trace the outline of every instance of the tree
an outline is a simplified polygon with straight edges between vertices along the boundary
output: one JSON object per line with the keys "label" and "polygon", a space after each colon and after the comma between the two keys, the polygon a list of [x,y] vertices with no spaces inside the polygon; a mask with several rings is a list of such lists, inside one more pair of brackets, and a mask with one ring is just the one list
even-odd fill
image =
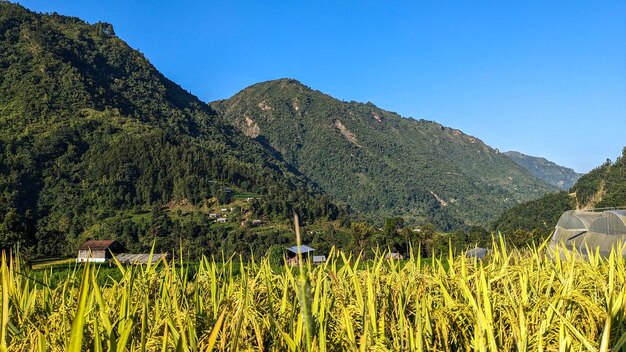
{"label": "tree", "polygon": [[452,247],[453,245],[454,251],[461,251],[468,247],[468,234],[463,230],[458,230],[454,232],[450,236]]}
{"label": "tree", "polygon": [[402,229],[402,228],[404,224],[404,219],[401,217],[396,217],[392,218],[388,218],[385,220],[384,231],[385,235],[393,236],[398,230]]}
{"label": "tree", "polygon": [[532,237],[530,233],[520,229],[518,229],[506,235],[506,240],[507,244],[511,246],[520,248],[526,246],[532,242]]}
{"label": "tree", "polygon": [[159,205],[153,205],[151,212],[151,217],[150,226],[148,230],[148,236],[144,240],[144,246],[150,246],[152,241],[155,241],[158,249],[168,250],[172,248],[171,244],[176,245],[172,241],[178,240],[169,238],[172,232],[173,224],[169,217]]}
{"label": "tree", "polygon": [[0,248],[8,249],[18,245],[23,245],[28,243],[29,239],[26,233],[24,223],[18,214],[16,208],[9,208],[4,217],[4,221],[0,225]]}
{"label": "tree", "polygon": [[435,229],[434,225],[430,224],[425,225],[420,227],[420,231],[418,233],[418,241],[421,251],[422,256],[427,257],[432,257],[434,250],[434,240],[437,235],[436,229]]}
{"label": "tree", "polygon": [[470,247],[486,247],[491,241],[490,233],[485,229],[479,226],[473,226],[469,228],[467,236],[467,245]]}
{"label": "tree", "polygon": [[364,256],[364,251],[374,231],[364,222],[354,222],[351,226],[351,236],[352,234],[351,242],[352,252],[357,255]]}
{"label": "tree", "polygon": [[283,265],[284,263],[285,256],[286,250],[284,246],[276,245],[272,245],[268,250],[266,254],[266,256],[268,259],[270,264],[275,267],[279,267]]}

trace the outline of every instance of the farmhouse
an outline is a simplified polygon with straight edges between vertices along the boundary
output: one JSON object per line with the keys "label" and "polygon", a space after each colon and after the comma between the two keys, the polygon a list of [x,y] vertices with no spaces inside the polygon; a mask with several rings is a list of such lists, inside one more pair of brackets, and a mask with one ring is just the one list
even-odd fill
{"label": "farmhouse", "polygon": [[78,249],[78,253],[77,262],[104,262],[112,258],[112,254],[123,252],[123,246],[118,242],[114,240],[90,240],[82,244]]}
{"label": "farmhouse", "polygon": [[89,240],[79,247],[78,252],[77,262],[93,262],[102,263],[113,260],[113,255],[122,264],[145,264],[149,262],[155,263],[168,257],[168,253],[154,253],[151,255],[148,253],[141,253],[137,254],[131,253],[123,253],[124,248],[122,244],[114,240]]}
{"label": "farmhouse", "polygon": [[300,245],[302,246],[295,246],[288,248],[287,249],[288,253],[287,254],[287,263],[290,265],[296,265],[299,263],[298,258],[298,254],[299,250],[302,255],[302,260],[306,262],[314,250],[314,249],[305,245]]}

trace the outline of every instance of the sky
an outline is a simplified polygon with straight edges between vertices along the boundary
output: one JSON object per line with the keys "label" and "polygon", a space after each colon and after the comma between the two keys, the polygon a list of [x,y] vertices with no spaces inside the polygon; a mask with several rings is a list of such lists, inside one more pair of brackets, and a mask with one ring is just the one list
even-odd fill
{"label": "sky", "polygon": [[403,116],[434,121],[463,131],[502,151],[513,150],[545,158],[580,172],[587,172],[608,159],[615,160],[626,145],[626,1],[357,1],[130,1],[26,0],[18,2],[31,10],[79,17],[91,23],[103,21],[112,23],[117,35],[143,54],[166,76],[204,101],[224,99],[257,82],[286,77],[293,78],[312,88],[346,101],[372,102],[383,109],[396,112]]}

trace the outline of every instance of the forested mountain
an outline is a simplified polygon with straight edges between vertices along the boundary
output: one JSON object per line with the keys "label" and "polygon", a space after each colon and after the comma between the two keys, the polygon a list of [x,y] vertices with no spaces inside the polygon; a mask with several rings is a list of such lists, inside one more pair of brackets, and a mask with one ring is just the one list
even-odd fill
{"label": "forested mountain", "polygon": [[530,231],[540,229],[545,233],[551,231],[556,225],[557,220],[564,211],[574,209],[586,209],[612,207],[626,207],[626,148],[624,148],[621,156],[613,163],[609,160],[581,177],[570,189],[570,193],[562,192],[546,195],[541,198],[514,207],[502,214],[498,220],[494,222],[493,228],[505,232],[513,232],[517,230]]}
{"label": "forested mountain", "polygon": [[577,180],[583,175],[576,172],[573,169],[561,166],[544,158],[531,156],[515,151],[509,151],[502,153],[510,157],[515,162],[527,170],[536,177],[546,182],[563,190],[567,190],[572,187]]}
{"label": "forested mountain", "polygon": [[[267,219],[289,219],[292,207],[296,207],[305,221],[317,218],[336,218],[339,209],[326,197],[318,195],[318,188],[304,176],[256,142],[229,126],[208,106],[159,73],[144,56],[115,35],[113,27],[107,23],[87,24],[79,19],[55,14],[36,14],[16,4],[0,2],[0,243],[3,249],[18,242],[42,255],[69,253],[86,237],[117,238],[132,247],[146,249],[154,240],[162,248],[174,248],[182,239],[197,249],[208,247],[216,249],[227,239],[223,228],[214,228],[206,216],[171,216],[165,213],[167,204],[187,204],[190,210],[228,202],[233,192],[249,192],[254,198],[248,209],[252,216]],[[227,241],[233,246],[245,251],[254,241],[239,232]]]}
{"label": "forested mountain", "polygon": [[575,196],[577,208],[582,209],[626,206],[626,146],[622,152],[621,156],[617,158],[615,162],[608,160],[603,164],[586,174],[582,176],[570,190]]}
{"label": "forested mountain", "polygon": [[446,230],[467,226],[489,224],[503,211],[520,202],[536,198],[555,188],[534,177],[507,157],[475,138],[455,129],[445,127],[435,122],[406,118],[378,108],[371,103],[343,102],[311,89],[292,79],[280,79],[250,86],[229,99],[211,103],[225,118],[251,138],[260,142],[313,180],[329,195],[362,214],[381,217],[390,216],[402,216],[411,221],[434,223],[439,229]]}

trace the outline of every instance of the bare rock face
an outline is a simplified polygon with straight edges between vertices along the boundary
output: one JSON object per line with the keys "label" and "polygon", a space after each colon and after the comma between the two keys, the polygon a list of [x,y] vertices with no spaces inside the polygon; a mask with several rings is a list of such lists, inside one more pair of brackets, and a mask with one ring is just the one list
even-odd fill
{"label": "bare rock face", "polygon": [[360,146],[357,142],[356,135],[346,128],[340,120],[336,120],[334,124],[335,126],[345,138],[353,144],[360,147]]}
{"label": "bare rock face", "polygon": [[248,116],[245,116],[242,124],[240,127],[241,131],[247,136],[252,138],[256,138],[260,133],[260,129],[258,125],[253,119]]}

